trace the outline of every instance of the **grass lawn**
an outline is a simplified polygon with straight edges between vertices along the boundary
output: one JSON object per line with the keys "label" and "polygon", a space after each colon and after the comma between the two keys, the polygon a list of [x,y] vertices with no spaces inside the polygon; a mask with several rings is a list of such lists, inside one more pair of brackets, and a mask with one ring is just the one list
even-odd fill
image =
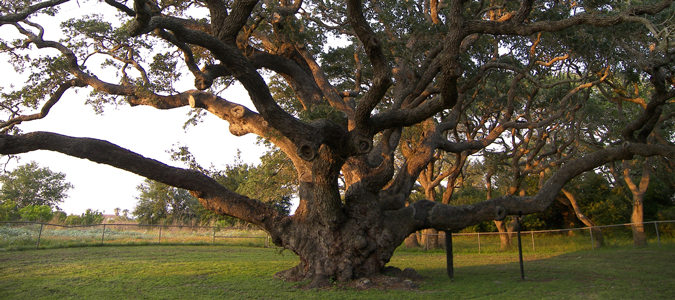
{"label": "grass lawn", "polygon": [[578,252],[525,254],[525,272],[527,280],[521,282],[517,254],[511,253],[455,255],[455,281],[450,281],[446,274],[444,253],[397,251],[390,265],[402,268],[413,267],[426,279],[418,291],[359,291],[339,289],[305,291],[294,287],[299,284],[272,279],[275,272],[294,266],[298,258],[288,251],[280,252],[274,249],[227,246],[168,246],[108,246],[0,252],[0,299],[258,299],[513,299],[673,299],[675,295],[675,247],[671,245],[638,249],[630,247]]}

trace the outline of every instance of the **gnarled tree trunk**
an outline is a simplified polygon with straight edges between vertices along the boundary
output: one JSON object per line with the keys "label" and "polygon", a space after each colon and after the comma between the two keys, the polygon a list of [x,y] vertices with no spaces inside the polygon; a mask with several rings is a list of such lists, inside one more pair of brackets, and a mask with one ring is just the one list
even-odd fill
{"label": "gnarled tree trunk", "polygon": [[623,177],[633,196],[633,201],[631,219],[631,227],[635,246],[647,246],[647,241],[643,224],[644,220],[643,205],[644,200],[644,196],[647,190],[649,184],[653,160],[652,156],[645,159],[645,160],[642,166],[642,170],[641,179],[638,186],[633,181],[630,174],[630,167],[628,161],[623,161]]}
{"label": "gnarled tree trunk", "polygon": [[592,228],[593,236],[596,249],[598,247],[604,246],[604,240],[601,229],[596,227],[593,221],[582,213],[575,196],[571,193],[564,189],[561,189],[563,193],[566,197],[565,205],[568,202],[577,218],[585,225]]}

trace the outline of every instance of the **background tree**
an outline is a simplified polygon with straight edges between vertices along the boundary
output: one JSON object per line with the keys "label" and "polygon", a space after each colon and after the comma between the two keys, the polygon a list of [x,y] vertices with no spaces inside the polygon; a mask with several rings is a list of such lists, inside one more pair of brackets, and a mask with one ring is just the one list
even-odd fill
{"label": "background tree", "polygon": [[[242,0],[170,1],[104,1],[120,12],[111,23],[98,14],[62,22],[63,39],[54,38],[36,19],[56,14],[64,0],[16,2],[1,8],[0,26],[13,26],[24,40],[3,41],[0,49],[9,56],[16,69],[32,71],[25,85],[1,94],[6,121],[1,124],[0,154],[17,154],[37,150],[50,150],[123,169],[169,186],[188,190],[206,209],[246,221],[267,231],[276,245],[289,249],[301,257],[299,265],[277,275],[289,280],[312,279],[311,286],[328,285],[330,278],[345,281],[379,274],[403,240],[415,231],[429,229],[451,231],[516,214],[544,212],[555,201],[564,185],[580,174],[615,161],[654,156],[675,157],[673,143],[649,143],[647,137],[661,125],[671,121],[673,90],[673,53],[669,41],[650,34],[651,28],[671,13],[671,0],[641,2],[479,1],[328,1],[319,0],[271,1]],[[228,122],[232,135],[256,134],[282,151],[286,161],[293,165],[299,206],[294,216],[287,216],[271,205],[232,190],[203,169],[172,167],[102,140],[70,137],[44,131],[20,133],[20,123],[46,117],[67,90],[91,89],[87,102],[99,111],[110,105],[150,106],[158,109],[193,108],[191,123],[206,111]],[[576,152],[548,175],[535,193],[504,193],[467,206],[422,199],[406,206],[423,170],[442,152],[452,154],[484,150],[498,143],[512,166],[529,163],[527,139],[545,133],[552,124],[570,124],[575,111],[589,102],[588,91],[604,83],[611,73],[632,74],[652,88],[645,109],[618,126],[607,127],[607,132],[620,132],[617,138],[588,152]],[[228,101],[217,92],[236,81],[248,92],[253,109]],[[403,132],[419,124],[426,125],[412,155],[402,156],[403,145],[414,144]],[[178,90],[176,83],[185,68],[195,80],[195,90]],[[617,38],[615,26],[623,26],[632,37],[641,34],[647,38],[633,41]],[[623,54],[633,51],[649,54],[649,41],[659,42],[645,59],[637,61]],[[116,70],[116,76],[102,76],[93,56],[103,57],[103,66]],[[497,179],[501,182],[519,182],[516,171]],[[609,105],[601,113],[613,114],[618,108]],[[344,42],[337,47],[328,44],[336,38]],[[268,83],[262,74],[276,74]]]}
{"label": "background tree", "polygon": [[[0,183],[2,183],[0,190],[0,203],[2,206],[3,215],[5,219],[14,219],[23,214],[18,212],[25,208],[31,207],[29,211],[43,210],[42,206],[46,206],[50,208],[50,212],[53,210],[58,210],[58,204],[64,201],[67,196],[67,192],[74,186],[65,180],[65,173],[55,172],[46,167],[40,167],[37,162],[32,162],[19,166],[12,171],[6,174],[0,175]],[[47,221],[50,219],[41,218]]]}
{"label": "background tree", "polygon": [[99,224],[103,222],[104,218],[103,213],[97,210],[88,209],[79,216],[77,215],[71,215],[67,216],[64,222],[67,225],[73,226],[84,225],[90,225]]}
{"label": "background tree", "polygon": [[159,182],[147,179],[136,188],[140,193],[137,199],[138,201],[132,213],[141,224],[158,224],[162,223],[169,224],[180,224],[187,223],[196,217],[195,208],[199,202],[192,196],[186,190],[168,186]]}
{"label": "background tree", "polygon": [[[254,196],[280,213],[287,216],[290,212],[291,198],[294,193],[292,173],[288,172],[291,168],[289,161],[283,159],[278,151],[271,151],[261,158],[261,164],[256,166],[244,163],[238,155],[234,164],[229,165],[223,170],[206,170],[197,164],[195,159],[189,151],[188,147],[183,146],[171,151],[174,160],[182,161],[192,168],[208,173],[217,181],[230,190]],[[150,224],[187,224],[193,222],[208,224],[214,223],[231,226],[241,223],[234,219],[216,214],[204,208],[194,196],[190,195],[189,191],[169,186],[160,182],[146,180],[137,187],[140,193],[137,198],[138,202],[132,213],[141,223]]]}
{"label": "background tree", "polygon": [[20,209],[19,212],[22,220],[27,221],[36,222],[34,221],[43,222],[47,222],[53,219],[54,213],[51,207],[47,205],[30,205]]}

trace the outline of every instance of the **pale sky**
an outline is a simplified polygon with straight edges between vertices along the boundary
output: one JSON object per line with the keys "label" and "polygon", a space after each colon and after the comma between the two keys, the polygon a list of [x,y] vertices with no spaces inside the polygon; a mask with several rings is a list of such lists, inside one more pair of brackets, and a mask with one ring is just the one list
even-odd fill
{"label": "pale sky", "polygon": [[[182,127],[187,118],[188,108],[161,111],[150,107],[129,107],[107,108],[103,116],[95,114],[92,108],[84,105],[85,97],[90,91],[81,89],[77,94],[71,89],[61,99],[44,119],[23,123],[20,127],[24,132],[39,131],[48,131],[71,136],[103,139],[140,154],[176,166],[185,167],[170,160],[170,155],[165,152],[178,143],[187,145],[202,166],[207,167],[213,164],[218,168],[233,163],[238,149],[242,151],[241,156],[244,161],[257,163],[265,148],[254,145],[257,137],[251,134],[242,137],[236,137],[229,133],[227,122],[209,114],[203,123],[195,127],[191,127],[185,132]],[[135,205],[137,195],[136,186],[143,181],[142,177],[111,167],[49,151],[39,151],[21,155],[20,165],[35,160],[41,167],[49,167],[52,171],[65,173],[67,181],[71,182],[74,186],[65,202],[59,205],[67,214],[80,214],[88,208],[97,209],[111,215],[116,207],[132,211]],[[0,87],[4,87],[6,93],[10,84],[21,85],[23,81],[5,61],[6,57],[0,60]],[[220,96],[254,110],[246,91],[240,86],[235,86]],[[74,3],[62,9],[62,13],[72,16],[77,16],[80,9],[89,9],[93,6],[102,7],[110,12],[110,7],[93,1],[89,1],[80,8]],[[54,35],[60,21],[55,21],[52,26],[45,26],[46,30],[45,39],[58,40],[59,36]],[[5,25],[0,28],[0,36],[6,37],[19,34],[13,26]],[[178,90],[195,89],[191,84],[193,77],[188,74]],[[42,23],[49,16],[42,16],[34,21]],[[106,78],[97,73],[100,78],[114,82],[114,77]],[[10,170],[18,164],[10,164]]]}
{"label": "pale sky", "polygon": [[[213,164],[218,168],[233,163],[238,149],[242,151],[242,159],[247,162],[256,162],[265,149],[255,146],[256,137],[250,134],[243,137],[235,137],[229,133],[227,122],[210,115],[205,118],[205,122],[185,131],[181,128],[187,117],[188,108],[161,111],[147,107],[121,107],[116,110],[108,109],[103,116],[95,115],[92,108],[84,105],[83,93],[76,94],[70,91],[52,109],[46,118],[25,123],[21,127],[25,132],[38,131],[48,131],[75,137],[91,137],[106,140],[147,157],[155,159],[174,166],[184,167],[182,164],[170,161],[170,155],[165,151],[173,148],[174,144],[180,143],[188,146],[202,166],[207,167]],[[34,160],[44,167],[49,167],[52,171],[66,173],[66,180],[76,186],[69,193],[69,198],[59,206],[67,213],[79,214],[90,208],[112,213],[114,208],[118,207],[132,211],[136,201],[134,197],[138,194],[135,187],[144,180],[140,176],[105,165],[49,151],[37,151],[21,155],[21,164]]]}

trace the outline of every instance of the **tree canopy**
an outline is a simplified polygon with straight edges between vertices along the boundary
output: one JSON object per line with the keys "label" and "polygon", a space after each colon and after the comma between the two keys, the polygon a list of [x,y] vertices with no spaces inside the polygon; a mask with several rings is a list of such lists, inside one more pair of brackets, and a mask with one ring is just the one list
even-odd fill
{"label": "tree canopy", "polygon": [[0,183],[2,183],[0,190],[0,203],[14,202],[19,209],[29,206],[40,206],[44,205],[52,208],[58,211],[58,204],[62,202],[68,197],[67,193],[74,186],[65,180],[65,173],[55,172],[46,167],[40,167],[37,162],[31,161],[30,163],[19,166],[12,171],[6,174],[0,175]]}
{"label": "tree canopy", "polygon": [[[0,127],[0,153],[8,155],[38,150],[54,151],[119,168],[172,187],[186,189],[208,210],[252,223],[267,231],[275,244],[299,254],[301,264],[277,275],[290,280],[311,279],[313,287],[328,284],[330,278],[343,281],[378,274],[408,234],[425,228],[450,231],[520,213],[530,214],[547,210],[568,182],[583,173],[619,160],[657,156],[671,166],[675,155],[673,128],[673,89],[672,1],[422,0],[403,1],[321,0],[211,0],[199,1],[103,0],[98,13],[74,18],[61,23],[62,39],[40,23],[58,14],[68,0],[14,1],[0,8],[0,26],[12,26],[23,38],[1,41],[0,48],[18,72],[29,72],[25,85],[2,92],[2,110],[6,116]],[[259,181],[260,188],[235,188],[187,160],[188,168],[173,167],[94,137],[72,137],[50,132],[21,132],[21,123],[45,117],[69,90],[88,90],[87,103],[99,111],[114,105],[148,106],[163,110],[187,107],[194,109],[187,124],[198,124],[200,117],[209,112],[229,123],[229,132],[237,136],[253,133],[283,153],[284,163],[293,166],[295,181]],[[464,176],[464,165],[484,158],[486,200],[475,203],[453,203],[453,193]],[[300,200],[294,216],[288,216],[261,200],[268,183],[290,188]],[[232,102],[219,93],[236,83],[248,92],[251,108]],[[424,187],[426,200],[409,201],[418,183]],[[194,78],[194,89],[178,90],[177,81],[183,78]],[[492,195],[493,186],[506,188],[504,193]],[[526,189],[527,180],[536,180],[535,190]],[[445,192],[436,199],[439,184],[446,184]],[[265,169],[270,179],[282,170]]]}

